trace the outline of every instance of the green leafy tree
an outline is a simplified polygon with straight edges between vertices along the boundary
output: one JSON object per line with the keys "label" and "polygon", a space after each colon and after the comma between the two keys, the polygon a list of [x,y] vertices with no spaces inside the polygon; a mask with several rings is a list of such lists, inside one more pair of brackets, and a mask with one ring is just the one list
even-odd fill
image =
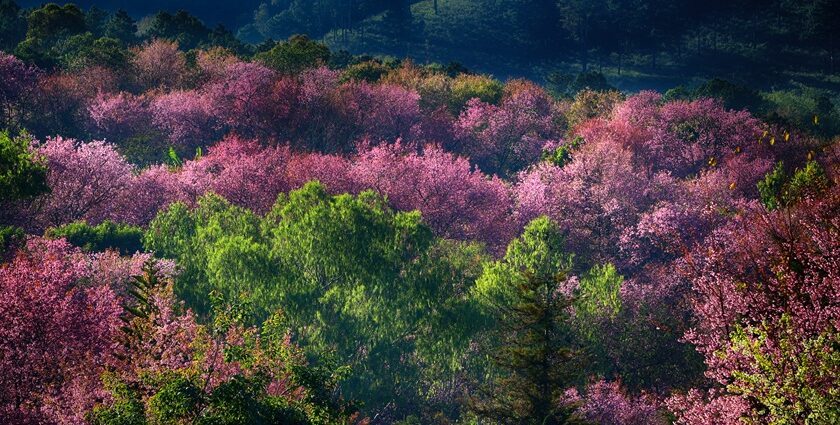
{"label": "green leafy tree", "polygon": [[306,35],[294,35],[284,42],[279,42],[270,50],[256,54],[255,59],[276,70],[284,74],[288,74],[292,75],[297,74],[306,69],[328,64],[331,54],[329,48],[324,44],[311,40]]}
{"label": "green leafy tree", "polygon": [[147,248],[162,256],[175,259],[182,270],[176,281],[176,291],[197,311],[211,315],[205,294],[215,291],[231,299],[244,298],[262,321],[276,308],[282,307],[289,327],[302,347],[317,358],[351,366],[354,371],[340,387],[344,398],[363,401],[367,412],[401,416],[414,409],[427,397],[452,396],[463,388],[449,378],[464,371],[464,357],[478,324],[476,308],[468,295],[486,254],[478,245],[437,240],[417,212],[393,212],[382,197],[371,192],[354,195],[331,196],[321,184],[313,182],[280,198],[264,219],[233,205],[215,195],[205,195],[194,210],[183,204],[174,204],[154,220],[144,238]]}
{"label": "green leafy tree", "polygon": [[22,59],[34,62],[42,66],[54,66],[56,61],[49,52],[55,44],[72,36],[86,32],[85,14],[76,6],[72,4],[61,6],[53,3],[49,3],[40,8],[32,10],[27,17],[27,28],[26,38],[15,48],[15,54]]}
{"label": "green leafy tree", "polygon": [[144,246],[163,257],[177,259],[182,271],[175,283],[175,292],[201,315],[209,315],[211,306],[207,296],[213,290],[230,299],[246,297],[253,302],[253,307],[266,316],[270,306],[279,306],[275,283],[277,271],[267,259],[269,248],[261,236],[259,218],[248,210],[234,206],[218,195],[208,194],[199,199],[197,207],[192,209],[182,203],[176,203],[160,213],[150,225],[144,237]]}
{"label": "green leafy tree", "polygon": [[107,37],[117,39],[128,45],[136,43],[137,39],[137,26],[135,21],[125,10],[119,10],[104,24],[104,35]]}
{"label": "green leafy tree", "polygon": [[51,56],[58,59],[60,63],[65,69],[78,70],[94,66],[99,66],[114,69],[125,69],[128,64],[130,53],[125,47],[120,40],[106,37],[96,38],[90,32],[72,36],[56,44],[50,52]]}
{"label": "green leafy tree", "polygon": [[213,294],[214,319],[208,324],[198,324],[190,312],[181,311],[172,293],[171,282],[159,278],[153,263],[148,263],[143,275],[136,278],[129,293],[134,299],[126,307],[123,330],[124,364],[103,376],[103,382],[111,397],[90,412],[88,419],[95,425],[174,424],[192,423],[199,424],[339,424],[348,422],[351,406],[333,396],[335,387],[346,373],[346,369],[311,365],[291,341],[282,314],[276,312],[259,329],[242,324],[248,314],[246,305],[229,302]]}
{"label": "green leafy tree", "polygon": [[6,226],[0,225],[0,263],[6,260],[8,255],[12,253],[25,239],[26,235],[23,229],[13,226]]}
{"label": "green leafy tree", "polygon": [[[750,366],[744,370],[733,371],[732,383],[727,388],[730,392],[755,401],[756,405],[762,406],[762,412],[756,412],[773,417],[773,423],[798,423],[805,417],[805,423],[840,423],[840,333],[832,327],[814,336],[805,337],[797,333],[791,324],[792,318],[784,314],[774,326],[782,325],[781,339],[777,342],[769,342],[774,338],[768,330],[771,326],[738,327],[730,336],[733,351],[743,356]],[[772,344],[775,349],[766,349]],[[816,381],[822,385],[813,385]]]}
{"label": "green leafy tree", "polygon": [[542,216],[527,225],[522,236],[511,243],[503,260],[487,265],[474,290],[474,295],[479,301],[488,319],[494,324],[487,337],[488,353],[492,367],[491,376],[479,392],[471,400],[471,407],[476,414],[499,423],[520,424],[560,424],[583,423],[574,413],[575,406],[564,402],[564,393],[570,387],[578,383],[583,359],[581,352],[575,345],[571,320],[569,314],[573,301],[569,287],[569,273],[572,267],[572,256],[564,252],[562,235],[557,224]]}
{"label": "green leafy tree", "polygon": [[5,202],[31,198],[49,191],[46,178],[47,174],[47,164],[31,147],[31,140],[26,134],[18,137],[11,137],[7,131],[1,131],[0,136],[0,204]]}
{"label": "green leafy tree", "polygon": [[488,76],[467,74],[461,74],[454,78],[451,84],[449,104],[450,110],[456,115],[460,113],[469,100],[476,98],[488,104],[496,104],[501,100],[504,90],[503,84],[499,81]]}
{"label": "green leafy tree", "polygon": [[761,202],[769,211],[793,205],[806,198],[819,195],[829,187],[829,181],[822,167],[815,161],[808,161],[803,168],[795,170],[794,174],[790,176],[786,173],[783,162],[779,161],[775,166],[757,185]]}
{"label": "green leafy tree", "polygon": [[615,318],[621,309],[620,289],[624,279],[612,264],[597,265],[581,276],[574,302],[575,320],[584,331],[585,336],[591,338],[596,330],[590,326],[598,320]]}
{"label": "green leafy tree", "polygon": [[200,19],[183,10],[180,10],[173,14],[164,11],[156,13],[142,31],[143,35],[150,39],[160,38],[178,42],[179,45],[185,49],[192,49],[207,41],[211,31]]}

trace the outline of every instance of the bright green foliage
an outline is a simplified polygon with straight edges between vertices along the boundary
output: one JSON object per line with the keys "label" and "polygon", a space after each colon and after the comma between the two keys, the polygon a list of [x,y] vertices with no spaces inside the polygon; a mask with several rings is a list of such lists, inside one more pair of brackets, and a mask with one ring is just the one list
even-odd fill
{"label": "bright green foliage", "polygon": [[136,302],[126,310],[123,342],[126,349],[125,366],[103,376],[105,387],[111,396],[109,401],[95,407],[88,417],[94,425],[162,425],[191,423],[200,424],[329,424],[346,423],[351,407],[334,396],[337,383],[346,375],[348,370],[331,365],[311,365],[294,344],[290,343],[285,321],[280,313],[273,314],[260,329],[243,326],[248,309],[241,304],[231,305],[217,295],[213,295],[214,320],[206,325],[196,324],[190,314],[176,314],[170,283],[157,277],[152,264],[147,264],[144,275],[136,278],[129,293]]}
{"label": "bright green foliage", "polygon": [[572,153],[581,146],[584,141],[583,137],[577,136],[570,143],[565,143],[553,150],[547,150],[542,152],[542,160],[561,168],[572,161]]}
{"label": "bright green foliage", "polygon": [[[356,197],[348,195],[331,196],[320,183],[309,183],[299,190],[281,196],[264,219],[213,194],[202,197],[193,211],[184,204],[174,204],[153,221],[145,237],[146,247],[162,256],[176,259],[182,270],[176,282],[176,291],[197,311],[210,313],[206,295],[213,290],[228,299],[244,299],[262,319],[279,307],[286,313],[287,323],[303,347],[323,358],[331,356],[338,362],[351,364],[354,372],[342,386],[346,398],[363,400],[370,409],[379,408],[398,397],[417,401],[419,381],[426,382],[430,393],[436,391],[436,379],[461,367],[459,354],[466,350],[478,321],[469,319],[477,315],[468,295],[486,254],[476,245],[436,240],[417,212],[393,212],[382,197],[367,191]],[[434,363],[434,369],[421,369],[424,363]]]}
{"label": "bright green foliage", "polygon": [[279,42],[269,51],[259,53],[255,55],[255,59],[276,70],[284,74],[297,74],[306,69],[324,65],[328,63],[330,56],[330,51],[328,47],[321,43],[311,40],[307,37],[302,35],[295,35],[285,42]]}
{"label": "bright green foliage", "polygon": [[456,77],[451,83],[451,90],[449,102],[450,110],[457,115],[463,110],[468,101],[475,98],[490,104],[496,104],[501,100],[504,90],[504,86],[500,81],[488,76],[481,75],[461,74]]}
{"label": "bright green foliage", "polygon": [[806,198],[818,195],[825,191],[829,186],[829,181],[820,165],[814,161],[809,161],[804,168],[797,170],[787,183],[787,189],[785,193],[787,204],[793,204]]}
{"label": "bright green foliage", "polygon": [[[754,402],[755,413],[762,416],[769,415],[768,424],[829,424],[840,423],[840,335],[836,329],[828,329],[819,335],[805,339],[794,330],[789,316],[783,316],[779,322],[770,326],[777,333],[781,329],[782,338],[771,345],[768,330],[763,327],[737,328],[731,336],[731,341],[736,352],[745,356],[751,364],[751,368],[735,371],[733,375],[734,380],[727,390]],[[820,382],[816,387],[813,382]]]}
{"label": "bright green foliage", "polygon": [[776,210],[779,206],[779,199],[786,176],[783,163],[781,161],[777,163],[772,171],[765,175],[764,179],[759,181],[757,185],[761,202],[769,210]]}
{"label": "bright green foliage", "polygon": [[493,325],[487,336],[486,349],[492,364],[490,376],[480,392],[472,398],[472,409],[478,415],[500,423],[539,424],[562,424],[583,423],[573,412],[575,407],[561,403],[565,390],[577,383],[581,372],[581,354],[573,347],[573,334],[569,310],[573,303],[566,286],[572,265],[572,256],[563,251],[563,241],[558,225],[544,216],[529,223],[521,237],[511,242],[504,259],[486,266],[484,273],[477,283],[474,294]]}
{"label": "bright green foliage", "polygon": [[271,310],[269,306],[277,306],[276,283],[276,271],[266,259],[269,251],[261,237],[259,217],[247,210],[234,206],[219,196],[212,194],[201,197],[194,211],[182,203],[174,204],[159,214],[151,224],[144,238],[145,247],[161,256],[176,259],[182,269],[175,286],[175,292],[200,314],[210,313],[210,303],[207,296],[213,289],[228,299],[237,299],[243,296],[252,301],[255,308],[262,312],[264,318]]}
{"label": "bright green foliage", "polygon": [[[621,301],[620,290],[624,279],[612,264],[595,266],[581,277],[574,302],[576,321],[582,325],[584,329],[598,319],[608,319],[615,318],[621,308]],[[590,336],[594,329],[590,328],[585,331]]]}
{"label": "bright green foliage", "polygon": [[110,249],[118,250],[121,254],[129,255],[142,250],[143,229],[139,227],[108,221],[92,226],[83,221],[79,221],[55,228],[51,228],[46,231],[45,236],[52,239],[64,238],[71,244],[89,252],[104,251]]}
{"label": "bright green foliage", "polygon": [[147,421],[144,412],[144,406],[137,394],[129,385],[119,380],[113,374],[107,373],[103,376],[106,391],[111,395],[112,401],[108,407],[98,406],[90,413],[89,418],[90,422],[95,425],[146,425]]}
{"label": "bright green foliage", "polygon": [[815,161],[809,161],[804,168],[796,170],[789,178],[785,171],[783,163],[780,161],[757,185],[762,204],[770,211],[783,207],[791,206],[806,198],[818,195],[826,190],[829,186],[829,182],[822,167]]}
{"label": "bright green foliage", "polygon": [[1,131],[0,136],[0,202],[31,198],[49,191],[46,179],[47,171],[46,163],[30,146],[30,139],[25,135],[12,138],[7,131]]}

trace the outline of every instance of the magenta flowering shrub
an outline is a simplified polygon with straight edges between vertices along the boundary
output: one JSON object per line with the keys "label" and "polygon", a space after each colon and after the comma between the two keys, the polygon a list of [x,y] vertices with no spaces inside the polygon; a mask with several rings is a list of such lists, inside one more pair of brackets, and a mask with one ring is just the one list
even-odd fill
{"label": "magenta flowering shrub", "polygon": [[624,392],[618,382],[607,382],[602,380],[591,383],[587,386],[585,396],[580,402],[581,405],[578,409],[578,413],[588,420],[601,425],[665,425],[667,422],[656,401],[644,396],[631,396]]}

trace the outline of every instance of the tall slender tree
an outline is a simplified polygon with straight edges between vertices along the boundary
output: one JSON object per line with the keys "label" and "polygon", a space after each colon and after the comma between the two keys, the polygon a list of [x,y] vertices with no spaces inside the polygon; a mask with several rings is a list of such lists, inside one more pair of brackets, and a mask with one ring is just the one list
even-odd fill
{"label": "tall slender tree", "polygon": [[474,291],[488,319],[496,323],[488,333],[490,372],[491,378],[471,400],[471,407],[477,415],[504,424],[579,424],[586,423],[575,414],[575,405],[565,402],[565,391],[576,382],[582,361],[581,352],[574,347],[570,322],[572,280],[568,278],[573,257],[562,250],[563,244],[559,226],[544,216],[531,222],[526,228],[523,235],[510,244],[504,259],[487,266]]}

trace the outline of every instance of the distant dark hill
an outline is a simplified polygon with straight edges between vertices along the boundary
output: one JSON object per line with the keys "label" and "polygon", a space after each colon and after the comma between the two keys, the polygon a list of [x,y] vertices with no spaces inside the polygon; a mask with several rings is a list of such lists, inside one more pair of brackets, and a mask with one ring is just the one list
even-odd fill
{"label": "distant dark hill", "polygon": [[[222,0],[74,0],[69,2],[86,9],[93,6],[109,11],[124,10],[134,17],[139,18],[161,11],[174,12],[183,9],[203,20],[207,26],[213,27],[220,23],[233,30],[252,21],[254,10],[260,5],[260,0],[240,0],[236,1]],[[28,0],[17,0],[17,3],[23,7],[38,7],[51,1]],[[68,3],[65,1],[52,1],[59,4]]]}

